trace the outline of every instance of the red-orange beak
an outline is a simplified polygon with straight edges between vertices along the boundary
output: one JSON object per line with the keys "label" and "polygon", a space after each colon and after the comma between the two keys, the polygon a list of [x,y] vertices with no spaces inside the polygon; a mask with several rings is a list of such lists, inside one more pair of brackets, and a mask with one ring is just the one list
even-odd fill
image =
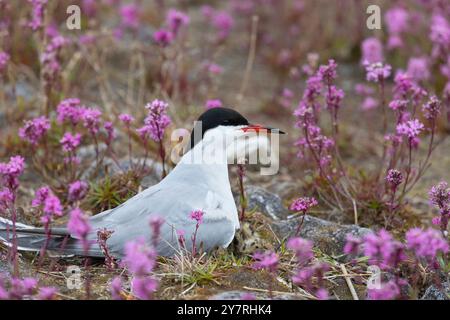
{"label": "red-orange beak", "polygon": [[261,132],[272,133],[285,134],[285,132],[284,132],[279,129],[275,128],[267,127],[257,124],[250,124],[247,126],[240,129],[245,132],[252,131],[256,132],[257,133]]}

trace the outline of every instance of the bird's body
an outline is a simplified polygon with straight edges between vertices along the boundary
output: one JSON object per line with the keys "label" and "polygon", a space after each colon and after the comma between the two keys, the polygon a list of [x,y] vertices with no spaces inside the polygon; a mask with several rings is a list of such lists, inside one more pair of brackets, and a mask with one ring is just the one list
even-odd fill
{"label": "bird's body", "polygon": [[[91,231],[88,237],[93,244],[87,255],[95,257],[103,257],[103,253],[96,241],[98,230],[106,229],[113,232],[107,242],[107,246],[112,255],[118,258],[123,258],[125,243],[143,237],[150,244],[152,237],[152,231],[149,224],[151,217],[161,217],[163,222],[157,247],[158,255],[171,256],[180,250],[179,233],[184,233],[185,249],[192,250],[192,236],[196,229],[196,221],[190,218],[190,213],[195,210],[204,211],[203,220],[198,230],[195,243],[207,252],[216,247],[226,247],[230,244],[239,225],[237,210],[231,190],[228,174],[229,144],[221,138],[225,135],[236,132],[236,128],[248,125],[247,120],[233,110],[222,108],[225,113],[224,119],[201,133],[201,143],[192,143],[191,148],[172,171],[159,183],[146,189],[115,208],[98,214],[90,218]],[[64,254],[86,255],[79,241],[65,228],[56,228],[46,248]],[[19,249],[38,251],[45,244],[46,238],[41,229],[19,224],[17,228]],[[11,223],[3,218],[0,223],[1,230]],[[0,237],[7,240],[6,231],[0,231]],[[254,143],[259,144],[263,138],[256,137]],[[233,122],[228,125],[231,115]],[[196,155],[202,157],[200,162]]]}

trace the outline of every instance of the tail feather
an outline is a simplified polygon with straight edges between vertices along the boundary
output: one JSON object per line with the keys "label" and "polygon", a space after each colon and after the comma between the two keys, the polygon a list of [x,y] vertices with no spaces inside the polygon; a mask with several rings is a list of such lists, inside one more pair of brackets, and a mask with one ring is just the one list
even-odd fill
{"label": "tail feather", "polygon": [[[47,235],[44,229],[35,227],[20,223],[16,223],[16,235],[18,250],[23,251],[28,251],[39,252],[46,244],[46,250],[50,251],[53,256],[64,256],[71,255],[97,257],[104,257],[103,253],[97,243],[92,243],[91,247],[87,253],[85,252],[83,247],[78,239],[72,237],[66,228],[58,228],[52,229],[51,234]],[[13,246],[11,242],[13,237],[12,230],[13,223],[9,220],[0,217],[0,241],[10,247]]]}

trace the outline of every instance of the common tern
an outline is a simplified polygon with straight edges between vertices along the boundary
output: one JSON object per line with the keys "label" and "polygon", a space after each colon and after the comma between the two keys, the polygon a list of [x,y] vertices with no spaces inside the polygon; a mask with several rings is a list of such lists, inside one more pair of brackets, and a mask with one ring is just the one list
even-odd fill
{"label": "common tern", "polygon": [[[160,216],[164,222],[161,227],[160,238],[156,249],[160,256],[173,256],[179,249],[178,232],[182,231],[185,235],[185,249],[192,250],[191,234],[195,232],[196,222],[189,217],[189,213],[195,210],[204,211],[203,221],[197,232],[196,241],[204,251],[209,251],[217,247],[227,247],[232,241],[236,231],[240,226],[237,209],[232,193],[229,180],[228,165],[244,150],[249,153],[255,153],[260,147],[269,148],[269,133],[274,134],[285,133],[277,129],[252,124],[237,111],[226,108],[214,108],[202,113],[192,131],[189,148],[172,171],[157,184],[149,187],[115,208],[100,213],[89,218],[92,230],[87,238],[93,243],[88,252],[84,250],[79,240],[65,228],[52,228],[50,242],[46,240],[45,230],[20,223],[16,223],[18,248],[22,250],[38,251],[47,243],[47,249],[65,255],[73,255],[97,257],[104,257],[103,252],[96,242],[98,230],[105,229],[113,232],[107,242],[110,253],[118,259],[123,258],[125,245],[129,241],[142,237],[150,244],[152,237],[149,221],[151,217]],[[0,239],[8,243],[12,233],[7,231],[11,226],[11,221],[1,218],[0,223]]]}

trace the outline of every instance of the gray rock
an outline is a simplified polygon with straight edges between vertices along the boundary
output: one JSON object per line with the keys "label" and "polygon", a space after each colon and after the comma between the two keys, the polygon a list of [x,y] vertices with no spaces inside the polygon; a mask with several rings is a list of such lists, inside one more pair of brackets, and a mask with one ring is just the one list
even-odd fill
{"label": "gray rock", "polygon": [[432,285],[428,287],[421,299],[424,300],[450,300],[450,282],[445,282],[440,290],[436,285]]}
{"label": "gray rock", "polygon": [[[239,300],[243,301],[242,296],[246,294],[251,294],[255,296],[257,300],[269,300],[270,298],[268,294],[266,293],[257,293],[245,291],[232,290],[234,291],[225,291],[214,295],[209,298],[209,300]],[[300,298],[294,295],[283,294],[273,295],[272,300],[299,300]]]}
{"label": "gray rock", "polygon": [[[247,211],[258,210],[268,216],[274,220],[280,220],[285,219],[289,216],[290,212],[288,209],[283,206],[281,198],[278,195],[271,193],[264,189],[259,187],[250,185],[250,186],[245,187],[245,191],[247,199]],[[237,195],[237,203],[239,203],[239,195]]]}
{"label": "gray rock", "polygon": [[[298,236],[308,239],[314,242],[314,245],[322,250],[326,254],[334,256],[338,256],[343,254],[343,249],[346,242],[346,238],[347,234],[351,234],[357,237],[361,237],[373,231],[372,230],[354,225],[342,225],[314,217],[306,215],[304,219],[303,224],[300,229]],[[274,232],[282,239],[286,239],[295,235],[302,218],[298,217],[287,220],[279,221],[274,221],[272,225]]]}

